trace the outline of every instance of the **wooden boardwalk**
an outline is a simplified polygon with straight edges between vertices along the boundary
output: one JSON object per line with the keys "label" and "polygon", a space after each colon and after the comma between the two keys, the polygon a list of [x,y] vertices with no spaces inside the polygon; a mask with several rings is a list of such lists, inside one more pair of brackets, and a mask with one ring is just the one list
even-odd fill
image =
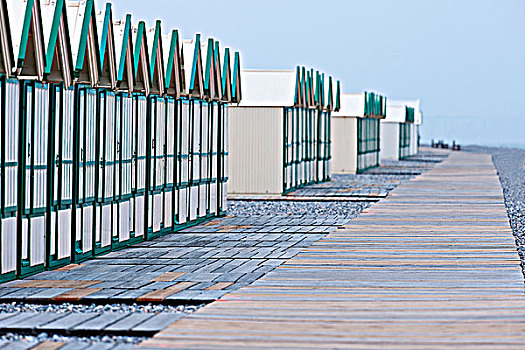
{"label": "wooden boardwalk", "polygon": [[196,314],[182,318],[140,346],[144,348],[274,348],[443,349],[523,349],[525,345],[525,301],[523,276],[503,201],[502,190],[490,156],[470,153],[452,153],[450,157],[435,168],[394,190],[388,198],[374,205],[350,224],[330,234],[261,279],[199,310]]}

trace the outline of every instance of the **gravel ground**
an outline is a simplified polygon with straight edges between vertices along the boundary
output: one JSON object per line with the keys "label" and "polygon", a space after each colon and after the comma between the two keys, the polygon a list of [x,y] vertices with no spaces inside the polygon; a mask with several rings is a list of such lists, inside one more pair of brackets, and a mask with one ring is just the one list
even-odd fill
{"label": "gravel ground", "polygon": [[83,349],[91,345],[95,348],[106,349],[110,349],[119,345],[119,349],[124,349],[127,344],[130,350],[134,344],[137,344],[149,338],[143,337],[119,336],[106,336],[77,337],[54,335],[49,335],[46,333],[42,333],[36,336],[23,335],[10,333],[0,336],[0,343],[9,342],[11,347],[16,344],[19,346],[12,349],[25,349],[32,348],[30,344],[35,345],[41,342],[63,342],[68,344],[73,343],[77,343],[79,348]]}
{"label": "gravel ground", "polygon": [[[241,217],[250,216],[281,215],[297,215],[342,216],[347,217],[349,220],[355,218],[360,212],[369,207],[373,203],[364,201],[360,202],[350,202],[280,201],[246,201],[237,200],[228,202],[228,214]],[[382,167],[371,169],[367,172],[362,174],[332,175],[332,181],[313,185],[294,191],[295,195],[301,195],[301,191],[316,189],[325,190],[346,188],[350,187],[365,188],[381,188],[389,192],[398,185],[411,179],[417,175],[411,173],[416,169],[418,174],[434,166],[426,161],[420,161],[414,160],[410,162],[406,161],[389,162],[384,165],[390,167],[395,165],[399,174],[376,174],[372,172],[381,171]],[[410,169],[410,174],[403,173],[403,169]],[[432,164],[442,159],[442,157],[438,159],[433,159]]]}
{"label": "gravel ground", "polygon": [[230,201],[228,204],[228,214],[241,217],[252,216],[277,215],[306,215],[329,216],[346,216],[349,220],[355,217],[363,210],[369,207],[372,203],[368,202],[303,202],[281,201]]}
{"label": "gravel ground", "polygon": [[116,312],[152,313],[184,313],[189,314],[194,312],[205,304],[197,306],[194,305],[181,305],[177,306],[163,305],[155,305],[151,304],[143,305],[134,304],[130,305],[124,304],[112,304],[100,305],[92,304],[88,305],[64,303],[62,304],[40,304],[18,303],[15,302],[11,303],[0,303],[0,313],[25,312],[54,312],[61,313],[65,312],[78,313],[93,313]]}
{"label": "gravel ground", "polygon": [[476,146],[467,146],[462,149],[466,151],[491,154],[499,175],[503,189],[506,207],[510,222],[516,241],[517,248],[522,262],[522,269],[525,276],[525,149],[484,147]]}
{"label": "gravel ground", "polygon": [[[176,306],[162,305],[114,304],[98,305],[94,304],[88,305],[83,305],[66,303],[60,304],[40,304],[14,303],[0,303],[0,313],[26,312],[33,313],[45,312],[68,313],[111,313],[122,312],[145,313],[182,313],[189,314],[194,312],[204,305],[182,305]],[[81,337],[65,336],[47,333],[43,332],[36,336],[9,333],[0,335],[0,344],[6,342],[18,344],[22,350],[27,345],[45,341],[70,343],[74,342],[81,346],[87,346],[91,345],[103,348],[110,348],[119,346],[119,349],[128,345],[137,344],[146,339],[145,337],[129,336],[101,336]]]}

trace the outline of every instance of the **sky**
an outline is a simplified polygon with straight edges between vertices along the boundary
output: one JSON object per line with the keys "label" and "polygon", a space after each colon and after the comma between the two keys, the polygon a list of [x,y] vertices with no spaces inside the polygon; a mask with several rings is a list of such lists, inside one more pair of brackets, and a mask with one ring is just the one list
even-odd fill
{"label": "sky", "polygon": [[[186,39],[198,33],[218,39],[222,45],[241,51],[243,68],[293,69],[298,64],[319,69],[341,80],[343,92],[375,91],[385,94],[390,99],[420,99],[424,113],[423,140],[428,142],[431,138],[450,138],[452,134],[459,143],[521,145],[525,148],[525,0],[300,0],[231,1],[129,0],[113,0],[115,18],[123,18],[126,13],[132,13],[134,23],[144,19],[149,27],[158,19],[162,20],[164,32],[176,27]],[[97,0],[99,10],[104,2]]]}

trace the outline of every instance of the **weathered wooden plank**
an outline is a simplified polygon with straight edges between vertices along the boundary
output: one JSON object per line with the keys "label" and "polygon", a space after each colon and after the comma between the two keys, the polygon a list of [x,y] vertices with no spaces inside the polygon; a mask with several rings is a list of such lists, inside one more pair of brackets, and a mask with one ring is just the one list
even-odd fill
{"label": "weathered wooden plank", "polygon": [[438,166],[413,180],[397,187],[389,197],[374,205],[350,223],[329,234],[251,285],[230,293],[188,317],[183,317],[153,338],[141,344],[141,348],[214,348],[221,349],[244,348],[262,349],[289,348],[428,349],[432,348],[449,349],[522,349],[525,338],[525,298],[520,263],[503,201],[503,193],[490,156],[467,153],[451,153],[450,157]]}

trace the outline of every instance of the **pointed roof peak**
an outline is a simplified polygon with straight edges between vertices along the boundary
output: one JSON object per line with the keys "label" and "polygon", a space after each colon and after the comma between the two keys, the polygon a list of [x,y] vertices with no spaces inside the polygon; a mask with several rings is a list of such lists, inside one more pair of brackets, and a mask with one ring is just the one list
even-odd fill
{"label": "pointed roof peak", "polygon": [[50,82],[63,82],[67,88],[73,83],[73,66],[72,55],[67,14],[65,0],[45,1],[42,6],[43,18],[44,36],[46,48],[46,54],[45,79]]}
{"label": "pointed roof peak", "polygon": [[13,57],[16,65],[12,67],[13,71],[16,75],[28,78],[35,78],[42,81],[46,64],[44,42],[40,4],[39,0],[27,0],[22,3],[17,0],[7,0],[7,10],[9,18],[10,31],[12,38],[11,42],[13,46]]}

